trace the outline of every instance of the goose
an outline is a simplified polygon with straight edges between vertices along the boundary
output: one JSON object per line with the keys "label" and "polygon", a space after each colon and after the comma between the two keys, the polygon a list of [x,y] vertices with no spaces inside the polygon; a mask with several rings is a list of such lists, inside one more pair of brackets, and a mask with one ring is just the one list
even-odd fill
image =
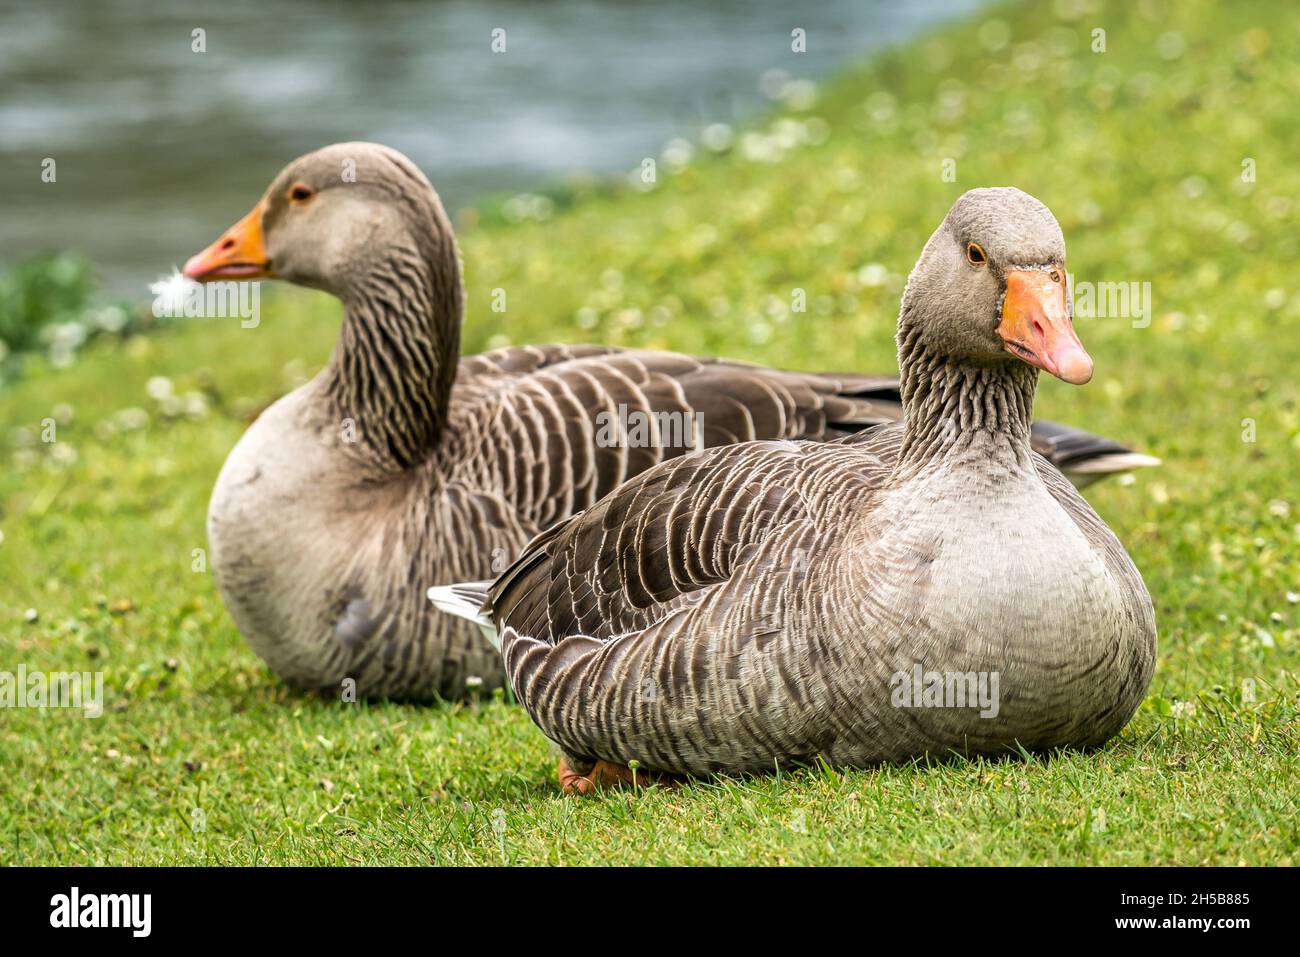
{"label": "goose", "polygon": [[1064,286],[1065,244],[1048,207],[1016,188],[976,188],[959,197],[925,246],[903,292],[897,334],[904,421],[825,443],[770,439],[704,450],[650,467],[586,510],[542,533],[497,580],[433,588],[434,603],[477,623],[499,646],[515,694],[535,723],[560,748],[560,785],[571,794],[630,779],[755,772],[823,760],[836,767],[861,767],[931,756],[1099,746],[1121,730],[1146,695],[1156,656],[1156,618],[1143,580],[1118,539],[1057,468],[1030,447],[1030,417],[1040,369],[1074,385],[1088,382],[1094,366],[1075,333]]}
{"label": "goose", "polygon": [[[315,378],[262,411],[231,451],[216,481],[208,511],[209,563],[222,599],[242,634],[275,673],[294,686],[392,698],[454,698],[502,683],[499,656],[470,623],[437,613],[423,598],[427,584],[497,574],[534,534],[594,503],[629,477],[695,448],[756,439],[833,439],[901,416],[896,378],[797,373],[670,353],[586,345],[520,346],[462,358],[458,351],[464,299],[457,243],[437,193],[419,168],[401,153],[377,143],[338,143],[297,158],[276,176],[252,211],[184,265],[184,275],[199,282],[276,278],[329,292],[343,302],[343,322],[331,359]],[[1089,433],[1041,422],[1034,440],[1082,482],[1156,461]],[[634,441],[636,428],[616,431],[635,415],[649,421],[650,441]]]}

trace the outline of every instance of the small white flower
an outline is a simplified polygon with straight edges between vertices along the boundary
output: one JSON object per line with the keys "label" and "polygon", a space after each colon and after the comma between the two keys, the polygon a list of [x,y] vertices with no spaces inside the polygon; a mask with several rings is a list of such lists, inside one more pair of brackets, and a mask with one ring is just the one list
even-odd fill
{"label": "small white flower", "polygon": [[1157,39],[1156,44],[1157,52],[1162,59],[1171,61],[1181,58],[1186,48],[1186,43],[1181,33],[1172,31],[1160,35]]}
{"label": "small white flower", "polygon": [[763,73],[758,84],[760,92],[769,99],[775,100],[780,99],[790,78],[788,72],[784,70],[775,68],[767,70]]}
{"label": "small white flower", "polygon": [[76,450],[65,442],[54,443],[50,450],[50,458],[56,463],[61,466],[68,466],[74,463],[77,459],[77,455]]}
{"label": "small white flower", "polygon": [[706,149],[715,152],[722,152],[730,147],[733,139],[733,132],[729,125],[722,123],[712,123],[702,131],[701,140]]}
{"label": "small white flower", "polygon": [[118,306],[109,306],[104,308],[88,312],[85,317],[87,322],[105,332],[112,333],[120,332],[127,323],[128,317],[126,311]]}
{"label": "small white flower", "polygon": [[663,162],[671,168],[679,169],[689,164],[693,154],[693,147],[688,141],[680,138],[676,138],[669,141],[665,146],[661,154]]}
{"label": "small white flower", "polygon": [[160,402],[165,400],[173,395],[173,384],[169,379],[163,376],[152,376],[146,384],[146,392],[153,399]]}
{"label": "small white flower", "polygon": [[812,107],[816,101],[817,91],[816,84],[809,80],[801,79],[788,82],[782,91],[782,98],[788,107],[797,111],[804,111]]}
{"label": "small white flower", "polygon": [[191,418],[200,418],[208,413],[208,400],[202,393],[195,391],[190,391],[181,396],[184,413]]}
{"label": "small white flower", "polygon": [[131,431],[143,428],[148,424],[149,418],[148,413],[143,409],[136,407],[130,407],[119,411],[114,415],[113,424],[122,431]]}
{"label": "small white flower", "polygon": [[885,284],[888,274],[887,267],[879,262],[873,262],[865,265],[859,269],[857,278],[862,285],[869,287],[878,287]]}

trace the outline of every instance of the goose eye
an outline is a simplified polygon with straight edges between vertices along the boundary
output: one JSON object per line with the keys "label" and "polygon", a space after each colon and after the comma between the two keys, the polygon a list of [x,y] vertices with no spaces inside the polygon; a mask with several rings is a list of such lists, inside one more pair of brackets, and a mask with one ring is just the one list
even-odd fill
{"label": "goose eye", "polygon": [[968,260],[972,265],[981,266],[988,262],[983,249],[977,243],[969,243],[966,249],[966,253]]}
{"label": "goose eye", "polygon": [[296,203],[303,203],[311,199],[315,194],[315,190],[303,183],[297,183],[291,187],[288,195],[291,202]]}

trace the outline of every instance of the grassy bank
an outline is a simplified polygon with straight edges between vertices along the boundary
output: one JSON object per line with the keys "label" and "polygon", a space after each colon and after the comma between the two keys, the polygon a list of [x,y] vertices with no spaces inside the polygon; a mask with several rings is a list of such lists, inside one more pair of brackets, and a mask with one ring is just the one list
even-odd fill
{"label": "grassy bank", "polygon": [[[1300,589],[1300,292],[1293,270],[1300,253],[1300,126],[1300,13],[1284,3],[1074,3],[1006,5],[882,56],[829,84],[808,108],[760,122],[721,153],[700,149],[683,169],[662,161],[654,190],[594,196],[536,224],[464,226],[469,352],[506,342],[588,340],[729,355],[796,368],[894,369],[893,331],[901,285],[927,235],[962,189],[1013,183],[1046,201],[1064,227],[1076,281],[1151,283],[1149,317],[1079,319],[1098,374],[1087,389],[1044,381],[1037,411],[1132,443],[1165,459],[1163,468],[1089,491],[1090,499],[1127,545],[1153,593],[1160,629],[1160,663],[1148,700],[1120,738],[1096,755],[797,774],[571,802],[557,796],[548,746],[521,711],[495,700],[437,708],[329,701],[288,692],[245,646],[196,560],[210,488],[248,413],[309,375],[328,357],[340,314],[334,301],[292,290],[264,299],[260,326],[200,319],[118,344],[94,343],[70,370],[36,368],[0,397],[0,669],[103,671],[106,714],[93,721],[65,711],[0,710],[0,863],[1296,863]],[[808,313],[790,314],[792,289],[807,291]],[[507,312],[489,309],[496,288],[507,290]],[[54,419],[57,442],[40,442],[44,419]]]}

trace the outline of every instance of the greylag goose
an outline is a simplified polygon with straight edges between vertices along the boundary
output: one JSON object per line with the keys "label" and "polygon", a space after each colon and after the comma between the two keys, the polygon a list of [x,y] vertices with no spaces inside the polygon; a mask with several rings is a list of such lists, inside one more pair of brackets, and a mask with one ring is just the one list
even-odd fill
{"label": "greylag goose", "polygon": [[1055,466],[1030,449],[1031,410],[1040,368],[1075,385],[1089,381],[1093,365],[1074,332],[1064,288],[1065,241],[1045,205],[1014,188],[975,189],[960,197],[924,248],[903,294],[897,336],[905,421],[832,442],[760,441],[702,451],[652,467],[587,510],[545,532],[497,580],[430,590],[436,603],[499,636],[508,677],[529,715],[561,749],[560,778],[565,791],[585,793],[599,783],[627,780],[635,767],[644,775],[754,772],[816,760],[856,767],[920,756],[1100,745],[1121,730],[1146,694],[1157,652],[1154,611],[1142,579],[1118,539]]}
{"label": "greylag goose", "polygon": [[[344,319],[333,357],[318,376],[262,412],[232,451],[216,483],[208,514],[210,561],[221,596],[245,638],[278,675],[299,686],[395,697],[459,696],[470,686],[490,687],[503,679],[498,656],[468,623],[437,613],[423,598],[425,585],[498,573],[535,533],[589,505],[636,473],[694,448],[765,438],[832,439],[900,415],[894,379],[853,376],[818,376],[665,353],[577,345],[509,348],[457,360],[464,293],[455,238],[434,188],[416,166],[395,150],[374,144],[344,142],[298,158],[277,176],[253,210],[185,266],[184,274],[198,282],[273,277],[328,291],[343,302]],[[1094,436],[1064,428],[1065,446],[1051,425],[1042,425],[1042,448],[1086,477],[1143,464],[1133,452]],[[683,440],[658,429],[665,413],[701,429]],[[613,443],[602,440],[602,426],[642,417]],[[636,425],[649,423],[650,441],[634,442]]]}

